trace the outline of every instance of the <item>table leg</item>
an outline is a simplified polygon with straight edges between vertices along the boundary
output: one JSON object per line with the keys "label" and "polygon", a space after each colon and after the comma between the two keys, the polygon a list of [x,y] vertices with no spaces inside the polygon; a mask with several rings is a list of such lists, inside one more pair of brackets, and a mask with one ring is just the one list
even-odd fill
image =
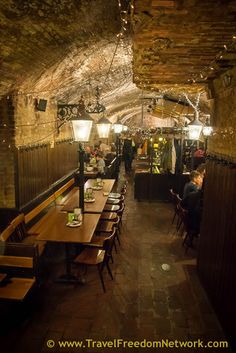
{"label": "table leg", "polygon": [[72,274],[71,270],[70,251],[70,245],[69,243],[65,243],[66,267],[66,273],[55,280],[55,282],[60,283],[83,284],[84,282],[84,281]]}

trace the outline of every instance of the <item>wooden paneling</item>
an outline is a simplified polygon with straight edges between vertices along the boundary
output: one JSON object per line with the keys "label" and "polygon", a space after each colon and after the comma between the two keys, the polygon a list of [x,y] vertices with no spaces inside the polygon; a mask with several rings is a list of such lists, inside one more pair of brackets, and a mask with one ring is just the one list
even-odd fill
{"label": "wooden paneling", "polygon": [[17,152],[18,178],[18,193],[19,207],[23,206],[38,195],[46,190],[55,182],[74,169],[78,167],[78,159],[77,144],[72,144],[68,142],[56,143],[53,149],[48,145],[41,145],[34,147],[21,149]]}
{"label": "wooden paneling", "polygon": [[236,267],[236,211],[235,203],[236,197],[236,167],[229,164],[211,160],[207,162],[206,179],[204,194],[203,216],[201,230],[200,245],[198,259],[198,268],[200,277],[211,301],[227,334],[232,338],[234,334],[236,325],[236,304],[235,300],[236,294],[236,283],[235,279]]}

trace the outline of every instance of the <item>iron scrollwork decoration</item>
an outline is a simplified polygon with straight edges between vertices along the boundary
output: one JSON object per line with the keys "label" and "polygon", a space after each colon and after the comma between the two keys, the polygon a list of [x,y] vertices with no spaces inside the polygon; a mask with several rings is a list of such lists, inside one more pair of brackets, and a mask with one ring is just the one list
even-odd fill
{"label": "iron scrollwork decoration", "polygon": [[82,96],[78,104],[58,104],[58,118],[63,121],[67,121],[77,116],[83,111],[87,112],[85,113],[96,114],[103,113],[106,109],[104,105],[100,103],[100,94],[99,87],[97,87],[95,97],[96,95],[96,100],[95,104],[93,104],[89,102],[87,106],[85,106],[84,101]]}
{"label": "iron scrollwork decoration", "polygon": [[63,121],[69,121],[71,118],[76,117],[81,110],[81,105],[79,104],[58,104],[58,118]]}
{"label": "iron scrollwork decoration", "polygon": [[104,105],[100,103],[100,93],[98,85],[96,88],[96,92],[95,94],[96,100],[95,104],[92,104],[90,101],[85,108],[86,112],[92,114],[98,114],[104,112],[106,109]]}

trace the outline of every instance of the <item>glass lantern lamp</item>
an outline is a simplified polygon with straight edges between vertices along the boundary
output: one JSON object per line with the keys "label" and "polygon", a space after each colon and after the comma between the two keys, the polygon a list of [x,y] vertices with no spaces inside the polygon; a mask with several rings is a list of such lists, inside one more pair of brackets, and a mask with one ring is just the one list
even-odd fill
{"label": "glass lantern lamp", "polygon": [[101,117],[98,121],[96,125],[97,125],[97,129],[99,137],[100,138],[108,138],[110,131],[111,127],[111,123],[107,118],[103,117]]}
{"label": "glass lantern lamp", "polygon": [[113,129],[115,134],[119,134],[121,133],[123,129],[123,125],[119,119],[118,119],[116,123],[114,124],[113,125]]}
{"label": "glass lantern lamp", "polygon": [[74,137],[74,140],[80,142],[88,142],[89,140],[93,122],[93,120],[89,115],[89,114],[84,111],[85,112],[79,112],[76,117],[71,118],[72,125]]}
{"label": "glass lantern lamp", "polygon": [[198,117],[199,113],[197,113],[194,120],[188,124],[188,138],[192,140],[199,140],[201,132],[202,132],[203,124],[199,121]]}

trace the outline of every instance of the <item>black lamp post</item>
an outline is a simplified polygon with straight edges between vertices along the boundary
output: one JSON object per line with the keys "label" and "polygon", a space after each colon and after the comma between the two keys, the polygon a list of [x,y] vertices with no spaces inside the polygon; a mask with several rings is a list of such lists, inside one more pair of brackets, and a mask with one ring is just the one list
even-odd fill
{"label": "black lamp post", "polygon": [[90,136],[93,120],[87,112],[86,114],[84,102],[81,99],[79,106],[78,112],[76,116],[73,116],[69,119],[72,123],[73,130],[74,136],[74,140],[80,142],[79,145],[79,188],[80,192],[79,205],[83,214],[84,210],[84,149],[82,143],[84,142],[88,142]]}

